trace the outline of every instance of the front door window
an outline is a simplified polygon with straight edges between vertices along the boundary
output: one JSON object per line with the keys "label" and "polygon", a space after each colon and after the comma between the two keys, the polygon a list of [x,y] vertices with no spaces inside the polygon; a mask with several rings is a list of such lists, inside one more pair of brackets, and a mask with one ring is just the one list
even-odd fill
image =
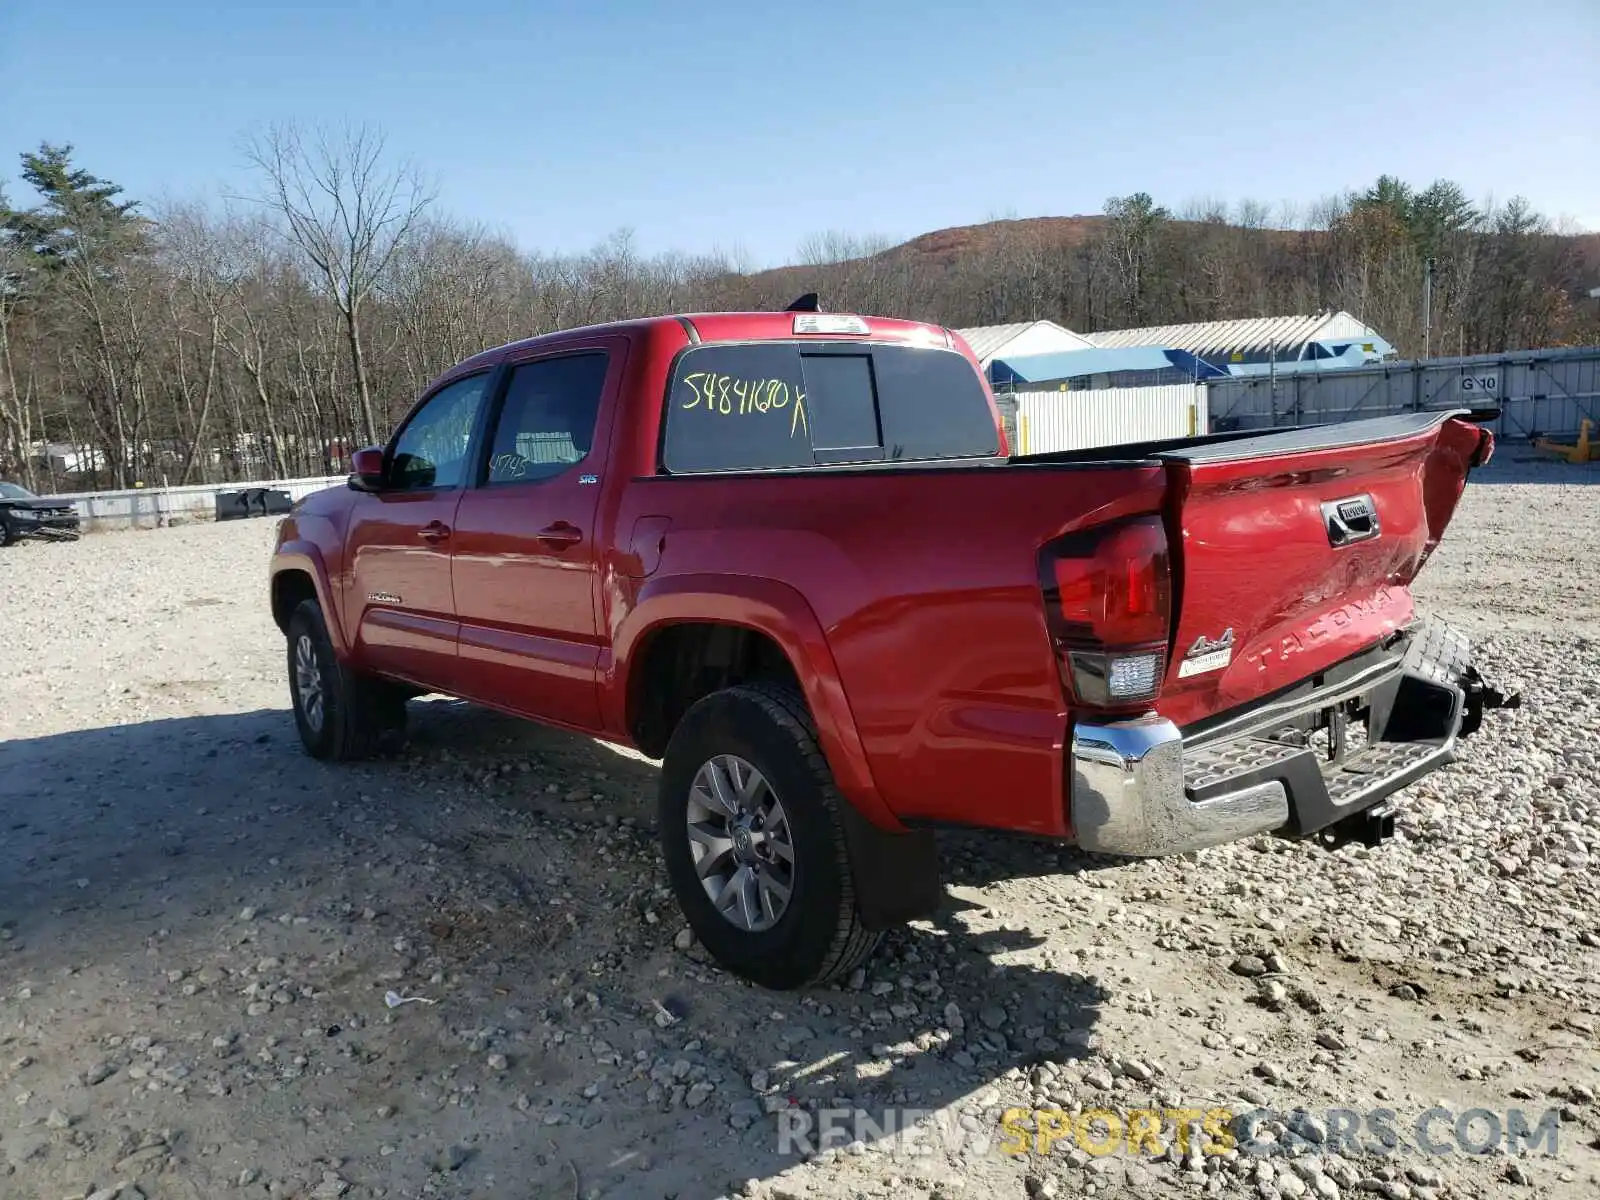
{"label": "front door window", "polygon": [[439,490],[459,488],[467,482],[470,445],[489,374],[483,373],[451,383],[433,395],[412,417],[395,440],[388,473],[388,487],[401,490]]}

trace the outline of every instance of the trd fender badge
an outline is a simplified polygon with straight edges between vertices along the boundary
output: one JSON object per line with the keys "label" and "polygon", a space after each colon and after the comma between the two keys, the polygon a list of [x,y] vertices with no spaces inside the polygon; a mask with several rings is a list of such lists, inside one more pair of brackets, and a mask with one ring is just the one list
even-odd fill
{"label": "trd fender badge", "polygon": [[1213,640],[1203,636],[1198,637],[1187,652],[1179,667],[1179,677],[1184,678],[1225,668],[1230,663],[1234,641],[1234,630],[1229,626],[1219,638]]}
{"label": "trd fender badge", "polygon": [[369,602],[376,604],[390,604],[397,605],[402,603],[402,598],[398,595],[382,591],[378,592],[369,593],[368,598]]}

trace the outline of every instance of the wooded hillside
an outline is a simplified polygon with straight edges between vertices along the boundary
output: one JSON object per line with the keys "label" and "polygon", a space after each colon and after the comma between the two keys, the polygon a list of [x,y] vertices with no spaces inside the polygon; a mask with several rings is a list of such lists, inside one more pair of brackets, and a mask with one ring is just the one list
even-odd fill
{"label": "wooded hillside", "polygon": [[518,245],[440,212],[421,173],[392,159],[373,130],[305,131],[279,127],[252,142],[245,200],[151,207],[77,161],[70,146],[44,144],[20,157],[28,194],[0,199],[0,475],[45,490],[329,474],[343,469],[340,449],[382,440],[431,376],[476,350],[557,328],[662,312],[781,307],[803,291],[820,290],[825,307],[967,325],[1049,318],[1082,332],[1128,326],[1344,309],[1363,317],[1406,354],[1422,353],[1421,295],[1426,260],[1434,261],[1431,343],[1435,355],[1600,342],[1600,307],[1586,292],[1600,283],[1600,236],[1555,229],[1522,198],[1480,209],[1448,181],[1418,190],[1391,177],[1298,214],[1277,214],[1251,201],[1167,210],[1145,194],[1111,198],[1100,215],[1003,221],[927,234],[897,246],[830,232],[807,240],[794,266],[746,274],[724,255],[640,254],[626,232],[581,255],[554,255]]}

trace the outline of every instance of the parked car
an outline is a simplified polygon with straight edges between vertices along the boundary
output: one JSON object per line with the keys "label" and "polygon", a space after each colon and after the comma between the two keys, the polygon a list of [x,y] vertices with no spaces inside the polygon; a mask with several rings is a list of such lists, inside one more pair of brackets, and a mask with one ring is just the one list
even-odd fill
{"label": "parked car", "polygon": [[26,537],[54,540],[74,540],[79,536],[80,526],[77,510],[69,501],[41,497],[21,485],[0,481],[0,546],[9,546]]}
{"label": "parked car", "polygon": [[1491,455],[1491,433],[1453,414],[1418,414],[1264,434],[1229,434],[1011,458],[992,396],[969,346],[945,328],[817,311],[668,317],[566,331],[490,350],[455,366],[428,388],[385,447],[357,451],[348,486],[312,494],[282,522],[270,574],[271,612],[285,635],[294,716],[306,751],[325,760],[359,759],[403,731],[408,696],[436,691],[661,756],[659,831],[667,870],[689,925],[724,966],[771,988],[848,975],[888,926],[931,913],[942,899],[933,827],[947,823],[1047,836],[1113,855],[1168,855],[1259,833],[1377,843],[1393,831],[1386,796],[1444,763],[1499,696],[1480,681],[1461,636],[1418,618],[1408,585],[1438,544],[1471,470]]}

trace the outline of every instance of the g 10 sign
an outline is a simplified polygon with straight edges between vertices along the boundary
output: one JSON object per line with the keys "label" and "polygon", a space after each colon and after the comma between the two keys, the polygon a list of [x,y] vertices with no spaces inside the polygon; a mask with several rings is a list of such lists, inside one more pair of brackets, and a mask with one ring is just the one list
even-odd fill
{"label": "g 10 sign", "polygon": [[1491,369],[1460,375],[1457,390],[1462,399],[1470,401],[1497,400],[1501,398],[1502,390],[1502,378],[1499,369]]}

